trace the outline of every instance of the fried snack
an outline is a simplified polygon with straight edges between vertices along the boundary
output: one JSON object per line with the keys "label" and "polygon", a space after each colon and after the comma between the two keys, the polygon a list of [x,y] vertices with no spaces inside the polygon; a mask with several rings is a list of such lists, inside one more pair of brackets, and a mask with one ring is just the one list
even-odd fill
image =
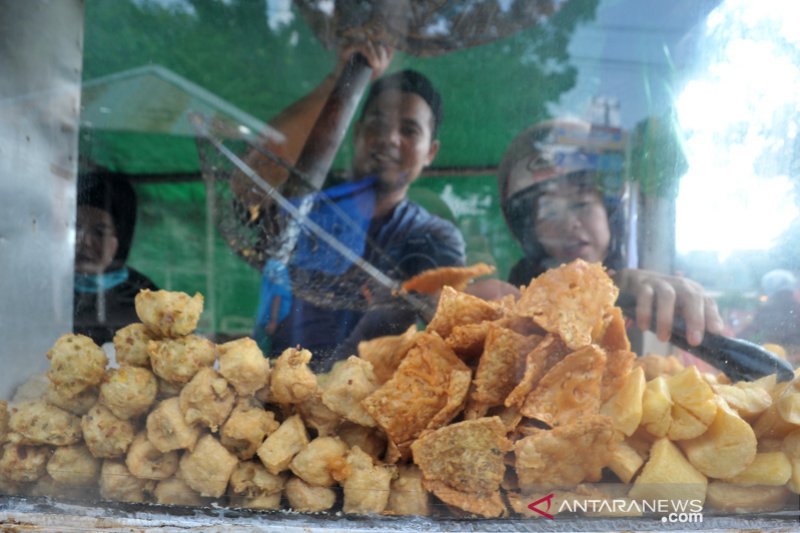
{"label": "fried snack", "polygon": [[94,406],[98,399],[99,392],[97,388],[91,387],[86,389],[74,396],[65,394],[62,390],[49,382],[45,396],[46,401],[51,404],[75,415],[80,416],[85,414]]}
{"label": "fried snack", "polygon": [[337,429],[343,421],[343,418],[329,409],[322,401],[322,390],[318,390],[304,401],[295,405],[297,411],[301,416],[305,424],[317,431],[319,436],[331,435],[336,433]]}
{"label": "fried snack", "polygon": [[25,446],[12,443],[8,443],[3,446],[2,455],[0,458],[0,478],[14,482],[31,482],[36,480],[45,474],[48,460],[50,456],[50,449],[43,446]]}
{"label": "fried snack", "polygon": [[220,434],[220,441],[225,447],[243,461],[251,459],[255,456],[256,451],[266,437],[277,429],[280,425],[275,419],[274,413],[265,410],[255,398],[240,398],[237,402],[227,421],[223,424]]}
{"label": "fried snack", "polygon": [[188,335],[194,331],[199,321],[200,316],[203,310],[204,298],[199,292],[192,297],[185,293],[162,290],[154,291],[143,289],[135,297],[135,308],[137,315],[141,321],[154,335],[162,337],[176,337]]}
{"label": "fried snack", "polygon": [[714,420],[703,434],[693,439],[684,440],[679,442],[679,446],[683,451],[690,463],[700,472],[709,477],[722,479],[736,476],[745,470],[753,461],[756,456],[757,444],[755,433],[749,424],[745,421],[723,401],[718,401],[719,405]]}
{"label": "fried snack", "polygon": [[643,368],[645,372],[645,377],[648,382],[660,376],[667,377],[675,375],[685,369],[685,365],[676,357],[673,355],[666,356],[654,354],[647,354],[636,358],[634,364]]}
{"label": "fried snack", "polygon": [[594,327],[614,305],[619,291],[602,266],[598,263],[588,263],[579,259],[567,264],[547,271],[531,281],[530,285],[524,289],[517,303],[517,313],[533,318],[536,323],[548,332],[558,334],[565,343],[574,350],[587,346],[592,342],[592,332]]}
{"label": "fried snack", "polygon": [[629,497],[636,500],[698,500],[704,503],[706,495],[707,478],[694,467],[674,444],[665,438],[660,438],[651,446],[650,456],[629,492]]}
{"label": "fried snack", "polygon": [[298,512],[321,512],[330,509],[336,503],[336,494],[332,488],[309,485],[301,479],[293,477],[286,482],[285,489],[285,494],[291,509]]}
{"label": "fried snack", "polygon": [[569,349],[555,334],[547,334],[526,357],[525,364],[525,369],[522,377],[506,398],[505,405],[521,407],[532,390],[536,387],[543,376],[557,363],[570,353]]}
{"label": "fried snack", "polygon": [[211,368],[202,368],[183,389],[179,396],[179,405],[185,421],[190,425],[197,423],[208,428],[213,432],[217,431],[219,426],[225,421],[233,408],[235,397],[233,389],[224,378]]}
{"label": "fried snack", "polygon": [[280,508],[282,497],[281,493],[276,493],[274,494],[263,494],[251,498],[235,495],[231,496],[229,503],[230,506],[236,508],[267,510],[276,510]]}
{"label": "fried snack", "polygon": [[81,421],[79,417],[52,405],[43,400],[34,400],[23,402],[11,407],[8,427],[13,433],[9,438],[20,444],[31,445],[46,444],[60,446],[75,444],[81,439]]}
{"label": "fried snack", "polygon": [[[446,345],[437,334],[425,333],[419,336],[415,344],[398,368],[393,377],[361,402],[363,406],[401,451],[425,429],[434,429],[446,423],[456,414],[466,397],[471,373],[469,369]],[[443,411],[446,416],[439,416]]]}
{"label": "fried snack", "polygon": [[163,454],[147,439],[146,431],[142,431],[136,435],[128,450],[125,462],[131,474],[138,478],[153,480],[164,480],[170,478],[176,471],[178,467],[178,454],[174,450]]}
{"label": "fried snack", "polygon": [[483,353],[486,337],[490,328],[495,325],[499,324],[500,320],[495,321],[485,321],[473,324],[468,324],[458,325],[452,328],[450,334],[445,340],[446,344],[464,361],[471,362]]}
{"label": "fried snack", "polygon": [[474,377],[474,391],[470,393],[470,399],[475,402],[483,404],[489,407],[503,404],[509,394],[520,380],[524,374],[527,355],[534,349],[541,339],[537,336],[524,336],[512,331],[493,324],[489,328],[486,338],[484,350],[480,358]]}
{"label": "fried snack", "polygon": [[741,486],[719,481],[713,481],[708,484],[706,504],[719,511],[733,513],[753,513],[775,511],[782,510],[792,493],[783,486]]}
{"label": "fried snack", "polygon": [[520,487],[524,492],[542,487],[563,488],[572,487],[582,482],[596,482],[600,480],[602,467],[610,465],[613,451],[621,437],[614,430],[610,418],[598,415],[588,415],[570,424],[556,427],[551,430],[534,429],[529,436],[515,442],[515,465]]}
{"label": "fried snack", "polygon": [[598,413],[600,405],[600,387],[606,360],[604,352],[597,346],[589,345],[568,355],[554,366],[543,376],[538,385],[528,396],[520,411],[524,416],[542,421],[551,426],[568,424],[587,416]]}
{"label": "fried snack", "polygon": [[129,419],[145,413],[155,400],[158,389],[156,378],[148,368],[124,365],[117,369],[109,370],[106,378],[100,387],[100,394],[99,401],[104,405],[116,416],[121,419]]}
{"label": "fried snack", "polygon": [[456,490],[439,481],[433,481],[423,480],[423,486],[452,508],[488,518],[500,517],[507,514],[507,510],[500,496],[499,490],[489,494],[476,495],[471,493],[467,493]]}
{"label": "fried snack", "polygon": [[786,421],[781,417],[775,403],[774,402],[771,406],[764,410],[761,414],[757,416],[753,426],[754,432],[759,440],[767,438],[783,438],[797,428],[797,426]]}
{"label": "fried snack", "polygon": [[210,340],[194,335],[174,339],[166,339],[148,342],[148,350],[153,371],[157,376],[173,384],[180,385],[188,383],[191,379],[201,368],[212,366],[216,357],[216,347]]}
{"label": "fried snack", "polygon": [[430,499],[427,491],[423,486],[423,479],[422,472],[417,465],[398,465],[397,470],[397,477],[391,482],[389,500],[384,513],[391,515],[407,515],[426,516],[430,515]]}
{"label": "fried snack", "polygon": [[326,436],[314,439],[293,458],[290,464],[290,468],[295,475],[311,485],[322,486],[333,486],[336,482],[331,473],[331,466],[338,464],[344,459],[348,451],[348,447],[346,443],[337,437]]}
{"label": "fried snack", "polygon": [[754,485],[779,486],[785,485],[790,479],[792,475],[792,465],[786,454],[781,451],[757,453],[752,461],[746,468],[736,475],[725,479],[729,483],[752,486]]}
{"label": "fried snack", "polygon": [[612,450],[608,466],[611,471],[624,483],[630,483],[630,482],[644,463],[644,460],[635,449],[626,442],[618,442]]}
{"label": "fried snack", "polygon": [[146,420],[146,424],[148,440],[163,454],[173,450],[185,449],[192,450],[201,434],[202,430],[198,425],[190,425],[186,423],[180,408],[178,398],[174,397],[162,401],[151,411]]}
{"label": "fried snack", "polygon": [[353,447],[349,452],[346,459],[349,470],[349,475],[341,484],[343,488],[344,496],[343,512],[349,514],[368,514],[383,513],[388,503],[390,491],[390,483],[395,474],[395,466],[377,465],[373,464],[372,457],[357,447]]}
{"label": "fried snack", "polygon": [[478,263],[468,267],[443,267],[427,270],[405,281],[401,286],[401,290],[405,292],[414,292],[432,295],[437,293],[442,290],[444,286],[449,286],[458,291],[463,291],[470,282],[475,278],[490,274],[495,271],[495,267],[484,263]]}
{"label": "fried snack", "polygon": [[302,403],[314,394],[319,388],[316,377],[313,372],[309,369],[308,364],[312,356],[308,350],[298,350],[294,348],[288,348],[274,361],[270,382],[270,401],[281,404],[293,404]]}
{"label": "fried snack", "polygon": [[619,351],[630,352],[631,346],[627,334],[624,315],[619,307],[612,307],[602,318],[598,328],[594,331],[592,336],[593,342],[601,347],[608,352]]}
{"label": "fried snack", "polygon": [[668,384],[664,376],[659,376],[646,383],[642,398],[642,415],[640,423],[642,427],[652,435],[656,437],[664,437],[666,436],[672,421],[671,415],[673,403],[671,397]]}
{"label": "fried snack", "polygon": [[178,477],[174,477],[158,482],[153,492],[154,499],[156,503],[164,505],[199,506],[206,504],[209,500],[202,497],[188,486],[184,480]]}
{"label": "fried snack", "polygon": [[75,500],[85,499],[94,491],[90,489],[82,491],[76,491],[75,487],[71,487],[56,481],[46,473],[28,486],[27,495],[35,497],[45,497],[68,501]]}
{"label": "fried snack", "polygon": [[627,436],[631,436],[636,430],[640,424],[643,412],[642,401],[646,384],[643,369],[639,367],[631,372],[616,393],[605,403],[601,406],[600,413],[610,417],[615,429]]}
{"label": "fried snack", "polygon": [[299,415],[293,415],[285,420],[261,445],[257,451],[258,457],[270,473],[276,475],[288,468],[291,461],[297,453],[301,451],[309,442],[307,432]]}
{"label": "fried snack", "polygon": [[361,401],[377,389],[379,385],[372,368],[372,364],[366,360],[352,356],[332,369],[322,389],[322,401],[325,406],[345,419],[363,426],[372,427],[376,425],[375,421],[361,405]]}
{"label": "fried snack", "polygon": [[232,473],[239,461],[223,446],[212,435],[206,434],[198,440],[193,450],[185,453],[180,460],[179,467],[180,475],[190,487],[202,496],[213,497],[219,497],[224,494]]}
{"label": "fried snack", "polygon": [[105,460],[102,465],[100,476],[100,494],[103,499],[115,501],[137,503],[146,501],[146,493],[150,491],[154,486],[154,482],[138,478],[132,475],[122,461],[110,460]]}
{"label": "fried snack", "polygon": [[435,314],[433,318],[428,325],[426,331],[438,333],[443,338],[447,338],[456,326],[479,323],[483,321],[490,321],[500,318],[503,314],[503,310],[498,304],[486,301],[478,297],[459,292],[452,288],[447,286],[443,288]]}
{"label": "fried snack", "polygon": [[358,446],[363,451],[372,456],[376,461],[384,454],[387,444],[385,435],[380,429],[361,426],[357,424],[346,422],[338,428],[336,435],[350,447]]}
{"label": "fried snack", "polygon": [[117,362],[121,365],[128,365],[140,367],[150,368],[150,356],[148,350],[148,343],[154,338],[143,323],[133,323],[118,329],[113,338],[113,342],[115,350],[115,355]]}
{"label": "fried snack", "polygon": [[733,385],[720,384],[712,385],[715,394],[720,397],[743,418],[747,420],[751,420],[763,412],[772,405],[773,400],[768,391],[763,388],[744,382],[740,382]]}
{"label": "fried snack", "polygon": [[693,438],[703,434],[715,418],[718,404],[715,399],[713,391],[709,385],[701,376],[695,366],[690,366],[679,373],[667,379],[671,399],[673,403],[671,411],[671,422],[667,437],[673,441]]}
{"label": "fried snack", "polygon": [[81,427],[86,445],[94,457],[101,458],[114,458],[123,456],[126,452],[135,435],[134,427],[130,421],[117,418],[108,408],[100,404],[96,404],[81,420]]}
{"label": "fried snack", "polygon": [[158,376],[156,376],[158,387],[157,400],[163,400],[171,397],[175,397],[179,395],[182,389],[183,385],[169,382]]}
{"label": "fried snack", "polygon": [[47,357],[50,361],[50,368],[47,375],[53,385],[57,387],[62,395],[69,397],[76,396],[88,388],[99,385],[104,376],[108,358],[100,347],[96,345],[92,339],[83,335],[67,334],[60,337],[47,352]]}
{"label": "fried snack", "polygon": [[81,444],[57,447],[48,461],[46,467],[47,472],[54,481],[67,487],[89,487],[97,484],[101,464],[99,460],[93,456],[85,445]]}
{"label": "fried snack", "polygon": [[606,365],[601,384],[601,402],[607,402],[613,395],[617,393],[626,381],[629,374],[633,371],[636,358],[636,354],[630,351],[624,350],[617,350],[613,351],[606,351]]}
{"label": "fried snack", "polygon": [[268,384],[270,368],[268,359],[266,359],[254,340],[250,338],[242,338],[218,346],[219,356],[220,373],[234,388],[240,396],[251,395]]}
{"label": "fried snack", "polygon": [[389,380],[413,344],[418,333],[416,325],[411,325],[403,334],[379,337],[359,342],[357,348],[358,356],[372,364],[374,374],[378,383],[382,384]]}
{"label": "fried snack", "polygon": [[775,404],[779,414],[783,420],[795,425],[800,425],[800,381],[796,378],[785,387],[785,388],[775,399]]}
{"label": "fried snack", "polygon": [[280,495],[286,483],[286,476],[280,475],[274,475],[268,472],[261,463],[254,461],[245,461],[237,464],[230,478],[230,493],[236,495],[251,499],[266,495],[276,494]]}

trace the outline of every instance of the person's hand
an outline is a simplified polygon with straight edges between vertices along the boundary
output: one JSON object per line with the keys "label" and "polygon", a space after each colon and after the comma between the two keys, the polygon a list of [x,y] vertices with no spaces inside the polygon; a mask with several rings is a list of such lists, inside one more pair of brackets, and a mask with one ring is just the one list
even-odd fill
{"label": "person's hand", "polygon": [[673,319],[676,312],[682,316],[686,324],[686,337],[689,344],[696,346],[702,342],[705,331],[717,334],[721,333],[724,325],[715,302],[705,291],[701,285],[688,279],[644,270],[624,269],[614,274],[615,282],[621,291],[633,295],[636,299],[636,323],[640,329],[647,330],[651,327],[654,309],[656,318],[656,327],[655,332],[659,340],[667,342],[671,335]]}
{"label": "person's hand", "polygon": [[371,80],[375,80],[383,74],[390,64],[392,60],[394,52],[393,48],[381,43],[367,40],[341,47],[338,52],[337,57],[337,63],[333,74],[334,78],[338,78],[349,58],[355,53],[361,53],[367,60],[372,69]]}

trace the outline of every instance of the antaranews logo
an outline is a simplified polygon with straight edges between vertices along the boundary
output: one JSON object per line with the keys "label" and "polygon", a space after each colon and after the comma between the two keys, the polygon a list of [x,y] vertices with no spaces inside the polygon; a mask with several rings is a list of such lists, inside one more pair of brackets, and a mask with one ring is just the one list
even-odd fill
{"label": "antaranews logo", "polygon": [[[533,511],[540,514],[545,517],[552,520],[554,516],[545,511],[550,511],[552,498],[555,496],[552,492],[546,496],[535,501],[528,505],[528,508]],[[546,509],[544,510],[538,508],[538,506],[544,503],[546,501]]]}
{"label": "antaranews logo", "polygon": [[[660,519],[661,523],[703,523],[703,501],[694,499],[679,500],[675,499],[655,500],[638,500],[623,498],[602,498],[598,499],[586,498],[574,499],[566,498],[561,500],[554,512],[559,513],[563,512],[614,515],[662,515]],[[527,505],[529,509],[551,520],[555,518],[550,512],[556,493],[551,493]]]}

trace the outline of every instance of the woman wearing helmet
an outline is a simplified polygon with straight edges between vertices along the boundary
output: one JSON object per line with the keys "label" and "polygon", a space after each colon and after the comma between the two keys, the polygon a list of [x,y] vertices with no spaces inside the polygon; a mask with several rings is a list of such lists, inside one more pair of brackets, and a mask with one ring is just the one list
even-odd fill
{"label": "woman wearing helmet", "polygon": [[498,169],[498,186],[503,213],[510,230],[526,254],[511,270],[509,282],[515,285],[526,284],[547,269],[578,258],[592,262],[603,262],[621,290],[636,298],[636,321],[640,328],[649,329],[655,308],[657,337],[664,342],[670,337],[674,312],[680,312],[686,322],[688,343],[695,345],[701,343],[704,331],[720,333],[723,325],[715,304],[699,284],[686,279],[633,268],[636,259],[629,246],[628,209],[628,188],[622,177],[622,144],[608,129],[595,127],[585,122],[570,119],[543,122],[526,129],[512,141]]}

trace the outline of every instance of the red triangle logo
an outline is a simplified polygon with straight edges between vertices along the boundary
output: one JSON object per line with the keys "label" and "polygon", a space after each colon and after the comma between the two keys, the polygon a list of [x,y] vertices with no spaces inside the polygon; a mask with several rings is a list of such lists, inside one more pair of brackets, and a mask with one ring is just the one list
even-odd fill
{"label": "red triangle logo", "polygon": [[[535,501],[528,505],[528,508],[533,511],[540,514],[545,517],[552,520],[554,516],[548,513],[551,507],[551,501],[555,494],[551,493]],[[537,509],[537,505],[546,501],[547,505],[546,510]]]}

